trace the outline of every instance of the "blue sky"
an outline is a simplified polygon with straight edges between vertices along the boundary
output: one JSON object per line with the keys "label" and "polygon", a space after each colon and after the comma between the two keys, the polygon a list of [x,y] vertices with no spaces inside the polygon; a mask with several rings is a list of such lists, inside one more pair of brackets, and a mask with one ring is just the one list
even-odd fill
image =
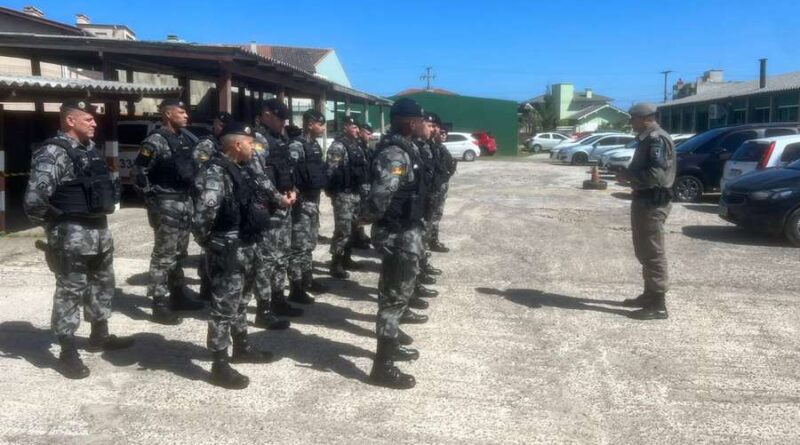
{"label": "blue sky", "polygon": [[335,48],[355,88],[387,96],[404,89],[424,85],[420,77],[426,66],[433,66],[437,76],[434,86],[467,95],[522,100],[541,94],[549,83],[572,82],[579,90],[587,87],[616,99],[618,105],[626,107],[636,100],[660,101],[663,89],[662,70],[673,69],[670,82],[693,79],[712,67],[723,69],[727,80],[746,80],[758,77],[758,58],[769,58],[769,74],[800,70],[800,47],[794,22],[800,14],[800,2],[787,0],[736,1],[572,1],[391,1],[242,1],[214,2],[174,0],[170,1],[62,0],[13,0],[3,5],[17,10],[30,3],[42,9],[48,18],[72,24],[76,12],[87,14],[94,23],[129,25],[142,40],[163,40],[167,34],[177,34],[184,40],[201,43],[264,43]]}

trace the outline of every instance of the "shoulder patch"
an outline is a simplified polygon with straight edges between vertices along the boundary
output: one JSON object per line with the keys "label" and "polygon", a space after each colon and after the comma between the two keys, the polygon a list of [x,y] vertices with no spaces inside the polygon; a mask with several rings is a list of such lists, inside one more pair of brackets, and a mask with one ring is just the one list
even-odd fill
{"label": "shoulder patch", "polygon": [[393,161],[390,166],[389,171],[392,175],[399,176],[405,174],[406,170],[402,162],[397,161]]}
{"label": "shoulder patch", "polygon": [[207,161],[210,158],[208,154],[206,153],[199,153],[198,156],[199,160],[203,162]]}
{"label": "shoulder patch", "polygon": [[263,152],[265,148],[264,144],[257,142],[254,145],[254,147],[255,151],[259,152]]}
{"label": "shoulder patch", "polygon": [[152,149],[146,145],[142,145],[139,152],[142,156],[147,157],[152,157],[153,153]]}

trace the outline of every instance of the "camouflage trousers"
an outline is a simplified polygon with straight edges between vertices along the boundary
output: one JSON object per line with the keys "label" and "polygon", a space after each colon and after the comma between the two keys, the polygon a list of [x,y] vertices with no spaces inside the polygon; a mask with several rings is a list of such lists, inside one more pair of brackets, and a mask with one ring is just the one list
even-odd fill
{"label": "camouflage trousers", "polygon": [[332,204],[334,216],[334,230],[330,250],[333,255],[343,255],[345,251],[351,244],[351,242],[355,220],[357,216],[361,197],[358,193],[339,192],[333,195],[332,200]]}
{"label": "camouflage trousers", "polygon": [[422,238],[423,232],[421,226],[414,227],[398,231],[391,231],[377,223],[373,228],[373,244],[383,256],[381,266],[378,288],[378,308],[376,326],[377,338],[387,338],[396,339],[398,335],[399,321],[406,309],[413,294],[419,269],[419,260],[422,253]]}
{"label": "camouflage trousers", "polygon": [[193,209],[191,199],[169,199],[161,198],[152,203],[149,210],[154,231],[154,247],[151,255],[150,270],[151,281],[148,287],[148,296],[155,298],[168,296],[171,289],[181,288],[184,284],[184,275],[181,263],[182,259],[186,257],[190,236],[190,227]]}
{"label": "camouflage trousers", "polygon": [[258,244],[259,252],[259,257],[255,275],[254,292],[258,302],[269,302],[273,293],[282,292],[285,285],[292,235],[292,219],[290,209],[278,209],[270,220],[270,226]]}
{"label": "camouflage trousers", "polygon": [[251,294],[249,286],[254,282],[255,269],[259,253],[257,245],[239,246],[237,240],[227,240],[218,242],[213,239],[206,250],[206,261],[209,273],[212,298],[208,324],[207,345],[210,350],[215,351],[227,350],[231,343],[231,336],[246,335],[247,331],[247,308]]}
{"label": "camouflage trousers", "polygon": [[289,277],[290,281],[296,281],[301,280],[304,272],[311,271],[313,266],[313,252],[316,247],[319,229],[319,195],[313,196],[301,197],[292,209],[291,249],[289,261]]}
{"label": "camouflage trousers", "polygon": [[55,273],[56,282],[51,319],[51,326],[56,335],[74,335],[80,323],[80,308],[83,307],[84,319],[88,322],[107,320],[111,315],[111,308],[115,287],[115,279],[113,267],[113,241],[110,231],[106,228],[88,228],[75,223],[62,222],[47,231],[49,250],[47,254],[48,264]]}
{"label": "camouflage trousers", "polygon": [[644,281],[644,289],[646,293],[666,293],[669,288],[668,266],[665,251],[664,224],[671,210],[671,204],[660,206],[654,206],[648,198],[634,198],[631,204],[631,220],[633,247],[637,259],[642,266],[642,273]]}
{"label": "camouflage trousers", "polygon": [[449,187],[448,183],[444,183],[439,189],[434,191],[431,198],[431,205],[429,223],[428,236],[429,240],[438,239],[439,233],[439,226],[443,216],[445,204]]}

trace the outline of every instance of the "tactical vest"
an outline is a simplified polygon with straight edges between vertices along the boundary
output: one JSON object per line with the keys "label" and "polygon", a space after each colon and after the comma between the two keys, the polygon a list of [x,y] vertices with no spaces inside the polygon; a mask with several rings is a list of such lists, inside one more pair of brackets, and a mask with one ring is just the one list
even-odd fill
{"label": "tactical vest", "polygon": [[443,145],[433,141],[431,150],[433,155],[434,163],[434,176],[433,189],[439,189],[442,185],[448,181],[451,175],[450,173],[452,157],[446,156],[449,154]]}
{"label": "tactical vest", "polygon": [[422,158],[413,147],[411,142],[397,135],[392,135],[382,140],[376,151],[376,159],[382,150],[392,146],[398,146],[408,155],[411,162],[409,168],[413,171],[414,181],[407,181],[408,172],[405,173],[405,177],[401,179],[401,184],[392,197],[391,201],[384,215],[378,224],[396,230],[406,229],[422,222],[425,214],[429,183],[427,181]]}
{"label": "tactical vest", "polygon": [[155,130],[149,134],[159,134],[167,140],[171,152],[168,158],[156,158],[153,165],[148,174],[148,178],[151,184],[166,188],[188,192],[192,189],[196,171],[196,165],[193,156],[195,139],[189,136],[187,131],[182,130],[180,135],[171,132],[162,127]]}
{"label": "tactical vest", "polygon": [[270,210],[267,202],[259,198],[255,186],[246,176],[242,174],[241,169],[226,157],[222,156],[217,156],[207,162],[219,166],[225,170],[232,180],[234,187],[234,196],[226,196],[220,205],[219,212],[211,231],[213,233],[223,233],[233,231],[238,231],[240,240],[246,244],[251,244],[258,241],[263,231],[267,229],[270,217]]}
{"label": "tactical vest", "polygon": [[212,156],[215,156],[223,153],[223,148],[219,139],[212,135],[207,135],[202,137],[197,141],[200,142],[206,140],[210,141],[213,145],[214,149]]}
{"label": "tactical vest", "polygon": [[297,186],[300,191],[306,191],[319,190],[325,188],[327,184],[326,170],[327,166],[322,156],[321,150],[315,150],[315,143],[306,141],[303,137],[296,140],[302,144],[304,152],[304,161],[297,165]]}
{"label": "tactical vest", "polygon": [[422,168],[423,179],[426,183],[428,187],[433,187],[436,171],[436,162],[433,156],[433,148],[425,141],[420,140],[416,144],[418,148],[423,169]]}
{"label": "tactical vest", "polygon": [[295,188],[295,164],[290,155],[288,144],[268,133],[263,135],[267,140],[269,145],[267,148],[268,151],[265,160],[266,167],[272,170],[274,175],[274,183],[277,189],[281,192],[288,192]]}
{"label": "tactical vest", "polygon": [[369,168],[365,154],[356,141],[341,137],[336,140],[344,145],[347,153],[348,161],[342,167],[340,175],[336,175],[335,179],[329,185],[330,190],[335,192],[347,190],[350,191],[355,191],[363,184],[369,182],[368,172]]}
{"label": "tactical vest", "polygon": [[[61,147],[65,150],[73,165],[76,179],[60,184],[50,199],[50,204],[61,211],[67,216],[97,216],[111,214],[115,209],[115,187],[106,163],[95,148],[84,152],[74,147],[67,141],[60,138],[52,138],[45,141],[43,145],[56,145]],[[81,162],[84,155],[87,161],[85,167],[80,167],[85,163]]]}

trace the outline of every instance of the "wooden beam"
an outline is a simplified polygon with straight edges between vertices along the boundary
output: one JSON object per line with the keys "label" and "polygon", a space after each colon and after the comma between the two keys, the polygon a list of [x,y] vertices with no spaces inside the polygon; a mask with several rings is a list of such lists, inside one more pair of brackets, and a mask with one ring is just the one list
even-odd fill
{"label": "wooden beam", "polygon": [[[126,103],[127,112],[127,116],[131,117],[135,115],[135,102],[132,100],[128,100]],[[134,83],[134,71],[130,69],[126,69],[126,83]]]}
{"label": "wooden beam", "polygon": [[[105,115],[103,119],[105,150],[104,148],[105,157],[113,178],[119,178],[119,147],[118,126],[120,111],[120,103],[118,98],[114,100],[109,100],[105,102]],[[103,67],[103,79],[109,81],[119,81],[119,76],[116,67],[113,63],[106,61]]]}
{"label": "wooden beam", "polygon": [[217,81],[218,103],[218,109],[220,112],[224,111],[230,113],[232,112],[232,75],[230,70],[223,68]]}

